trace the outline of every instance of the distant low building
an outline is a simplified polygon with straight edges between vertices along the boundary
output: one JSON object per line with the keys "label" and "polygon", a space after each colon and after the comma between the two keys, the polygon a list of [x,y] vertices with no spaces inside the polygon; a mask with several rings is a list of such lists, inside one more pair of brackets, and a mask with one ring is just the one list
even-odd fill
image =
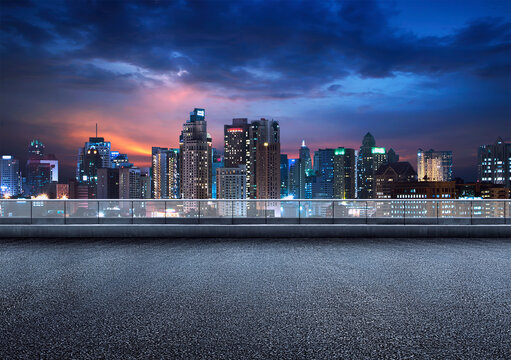
{"label": "distant low building", "polygon": [[392,197],[392,191],[394,183],[407,182],[417,182],[417,174],[409,162],[396,162],[383,165],[379,167],[375,174],[376,184],[376,198],[383,199]]}

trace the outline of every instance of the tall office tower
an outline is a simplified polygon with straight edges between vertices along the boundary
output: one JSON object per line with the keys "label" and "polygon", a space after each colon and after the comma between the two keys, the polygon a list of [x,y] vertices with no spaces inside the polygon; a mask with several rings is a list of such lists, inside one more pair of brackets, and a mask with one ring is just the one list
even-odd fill
{"label": "tall office tower", "polygon": [[[232,167],[236,167],[240,165],[246,165],[247,189],[247,196],[249,196],[250,184],[251,163],[250,162],[250,125],[247,118],[234,118],[231,125],[224,125],[224,166],[229,168]],[[215,171],[213,168],[213,176],[215,176]]]}
{"label": "tall office tower", "polygon": [[212,198],[216,199],[217,197],[218,190],[217,179],[217,174],[216,169],[225,167],[224,166],[224,156],[220,151],[213,147],[212,152]]}
{"label": "tall office tower", "polygon": [[394,184],[404,182],[417,182],[417,174],[409,162],[394,162],[379,167],[375,174],[376,182],[376,198],[381,199],[391,198]]}
{"label": "tall office tower", "polygon": [[249,197],[254,199],[256,198],[263,199],[267,198],[274,199],[280,198],[280,131],[279,122],[272,120],[262,119],[251,122],[249,132],[250,149],[249,166],[247,169],[250,178],[248,182],[250,187],[249,192]]}
{"label": "tall office tower", "polygon": [[0,161],[0,196],[5,197],[12,197],[17,196],[21,194],[21,185],[22,185],[20,169],[18,160],[13,158],[11,155],[3,155]]}
{"label": "tall office tower", "polygon": [[511,143],[505,143],[500,136],[493,145],[483,145],[478,148],[478,181],[496,184],[503,184],[506,188],[511,189]]}
{"label": "tall office tower", "polygon": [[[246,199],[246,165],[238,165],[240,166],[229,168],[216,168],[217,186],[217,199]],[[221,216],[228,216],[232,215],[237,216],[245,216],[247,207],[246,202],[234,202],[219,202],[219,209]]]}
{"label": "tall office tower", "polygon": [[180,194],[179,188],[180,182],[179,164],[180,158],[179,153],[179,149],[152,147],[152,198],[159,199],[174,199],[179,198]]}
{"label": "tall office tower", "polygon": [[399,161],[400,156],[395,153],[394,149],[391,148],[387,153],[388,159],[388,163],[395,163],[399,162]]}
{"label": "tall office tower", "polygon": [[453,163],[452,156],[452,151],[435,151],[432,149],[428,151],[424,151],[418,148],[417,159],[418,181],[452,181],[452,167]]}
{"label": "tall office tower", "polygon": [[122,154],[117,151],[111,151],[111,167],[114,168],[132,167],[134,166],[133,164],[129,162],[128,155],[126,154]]}
{"label": "tall office tower", "polygon": [[299,159],[289,159],[288,162],[288,195],[295,199],[299,199],[300,170],[299,163]]}
{"label": "tall office tower", "polygon": [[299,150],[299,171],[300,175],[299,180],[299,198],[302,199],[306,198],[305,195],[305,182],[308,171],[312,170],[312,161],[309,148],[305,144],[305,140],[303,140],[301,147]]}
{"label": "tall office tower", "polygon": [[90,155],[89,150],[93,149],[95,150],[94,154],[98,154],[101,159],[100,163],[98,168],[112,168],[111,149],[111,142],[105,142],[103,137],[90,137],[88,142],[85,142],[84,147],[79,149],[78,152],[77,170],[76,177],[77,181],[82,182],[84,181],[84,169],[85,171],[84,158],[88,155]]}
{"label": "tall office tower", "polygon": [[356,182],[357,178],[356,161],[356,153],[354,149],[340,147],[334,150],[334,159],[333,164],[334,168],[333,193],[333,198],[340,199],[352,199],[356,198]]}
{"label": "tall office tower", "polygon": [[37,139],[32,139],[28,148],[28,159],[26,165],[26,176],[25,193],[31,195],[37,195],[43,193],[45,188],[52,182],[58,182],[58,161],[53,154],[45,155],[45,147],[43,143]]}
{"label": "tall office tower", "polygon": [[119,199],[141,199],[142,191],[140,179],[141,177],[141,173],[139,168],[129,168],[126,167],[118,169],[119,173]]}
{"label": "tall office tower", "polygon": [[212,186],[212,158],[211,137],[207,132],[207,123],[205,120],[205,110],[196,108],[190,114],[190,118],[183,126],[180,138],[180,169],[181,167],[180,187],[181,197],[184,199],[207,199],[211,198]]}
{"label": "tall office tower", "polygon": [[119,199],[119,168],[101,168],[97,170],[98,181],[97,182],[97,199]]}
{"label": "tall office tower", "polygon": [[376,147],[375,138],[368,132],[364,137],[358,156],[357,163],[357,188],[357,197],[363,199],[368,199],[375,198],[375,177],[374,175],[377,169],[382,165],[388,162],[386,150],[382,147]]}
{"label": "tall office tower", "polygon": [[93,199],[97,197],[97,185],[98,175],[97,173],[98,169],[103,168],[103,159],[97,149],[91,148],[84,153],[82,165],[83,169],[81,182],[87,185],[88,193],[88,198]]}
{"label": "tall office tower", "polygon": [[280,172],[281,186],[281,190],[280,194],[281,198],[288,196],[289,186],[289,162],[287,154],[281,154],[280,157]]}
{"label": "tall office tower", "polygon": [[141,195],[141,199],[150,199],[151,197],[151,168],[145,167],[141,168],[140,169],[140,179]]}
{"label": "tall office tower", "polygon": [[32,158],[34,159],[43,157],[45,153],[45,147],[43,143],[38,139],[33,139],[30,143],[28,151],[28,159]]}
{"label": "tall office tower", "polygon": [[250,126],[250,180],[250,197],[260,199],[280,199],[280,128],[278,122],[273,120],[268,120],[263,118],[252,122]]}
{"label": "tall office tower", "polygon": [[334,167],[334,149],[320,149],[314,152],[314,169],[316,176],[316,184],[317,188],[315,188],[312,194],[312,198],[319,199],[329,199],[333,198]]}
{"label": "tall office tower", "polygon": [[44,190],[49,184],[58,182],[58,161],[52,153],[48,155],[44,155],[37,157],[32,157],[27,160],[26,169],[27,180],[26,183],[26,190],[27,194],[36,196],[44,192]]}

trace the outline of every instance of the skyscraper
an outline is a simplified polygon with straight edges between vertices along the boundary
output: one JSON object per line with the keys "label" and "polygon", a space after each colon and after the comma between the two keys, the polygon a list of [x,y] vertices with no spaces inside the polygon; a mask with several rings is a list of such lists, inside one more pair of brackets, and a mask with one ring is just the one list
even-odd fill
{"label": "skyscraper", "polygon": [[15,159],[10,155],[3,155],[0,160],[0,196],[5,197],[12,197],[17,196],[21,194],[21,176],[19,164],[19,160]]}
{"label": "skyscraper", "polygon": [[334,149],[320,149],[314,152],[314,166],[313,166],[316,176],[316,186],[312,192],[312,198],[319,199],[329,199],[333,198],[334,167]]}
{"label": "skyscraper", "polygon": [[310,149],[305,145],[305,140],[303,140],[301,146],[299,150],[299,199],[305,199],[306,197],[305,193],[305,189],[306,177],[308,176],[308,172],[312,169],[312,161],[310,153]]}
{"label": "skyscraper", "polygon": [[300,189],[300,172],[299,159],[289,159],[288,162],[289,171],[288,172],[288,195],[295,199],[299,199]]}
{"label": "skyscraper", "polygon": [[[213,147],[212,152],[212,198],[216,199],[217,197],[218,190],[217,171],[215,171],[219,168],[223,168],[224,166],[224,156],[220,151]],[[245,187],[245,192],[246,190],[246,185]],[[246,173],[246,171],[243,172]]]}
{"label": "skyscraper", "polygon": [[368,132],[364,137],[358,156],[357,163],[357,197],[363,199],[368,199],[375,198],[375,172],[380,166],[388,162],[386,150],[384,147],[376,147],[376,143],[374,137]]}
{"label": "skyscraper", "polygon": [[417,163],[418,181],[452,181],[452,167],[453,163],[452,156],[452,151],[435,151],[432,149],[425,151],[421,149],[418,149],[417,156]]}
{"label": "skyscraper", "polygon": [[280,194],[281,198],[288,196],[288,190],[289,182],[288,184],[289,174],[289,162],[287,154],[281,154],[280,157],[280,168],[281,188],[281,192]]}
{"label": "skyscraper", "polygon": [[45,155],[45,146],[39,139],[33,139],[30,143],[28,150],[28,159],[26,165],[26,179],[25,191],[28,195],[32,195],[36,196],[46,191],[49,185],[49,184],[58,182],[58,161],[53,154]]}
{"label": "skyscraper", "polygon": [[88,198],[93,199],[97,197],[97,191],[98,169],[102,168],[103,160],[99,151],[95,148],[90,148],[84,153],[82,167],[83,169],[81,182],[87,185],[88,191]]}
{"label": "skyscraper", "polygon": [[[246,199],[246,165],[241,165],[231,168],[216,168],[217,186],[217,199]],[[245,216],[247,207],[245,202],[219,202],[219,209],[221,216]]]}
{"label": "skyscraper", "polygon": [[175,199],[180,197],[179,184],[180,184],[179,163],[179,149],[152,147],[152,198],[159,199]]}
{"label": "skyscraper", "polygon": [[[246,174],[247,196],[249,196],[251,178],[250,177],[251,170],[250,143],[250,125],[247,118],[234,118],[231,125],[224,125],[224,166],[227,168],[232,168],[241,165],[246,165]],[[215,176],[215,171],[213,171],[213,175]]]}
{"label": "skyscraper", "polygon": [[334,168],[333,173],[334,173],[333,188],[333,198],[340,199],[352,199],[356,198],[356,184],[357,178],[356,163],[356,153],[354,149],[340,147],[334,150],[334,159],[333,164]]}
{"label": "skyscraper", "polygon": [[182,198],[187,199],[206,199],[211,198],[212,184],[212,158],[211,137],[207,132],[207,123],[205,120],[205,110],[196,108],[190,114],[190,118],[183,126],[180,138],[180,175],[180,189]]}
{"label": "skyscraper", "polygon": [[478,148],[478,181],[496,184],[502,184],[506,186],[506,188],[511,189],[511,143],[505,143],[500,136],[493,145],[483,145]]}
{"label": "skyscraper", "polygon": [[249,131],[250,151],[250,169],[246,169],[250,172],[249,189],[250,198],[267,199],[276,199],[280,198],[280,131],[279,122],[272,120],[263,119],[251,122]]}

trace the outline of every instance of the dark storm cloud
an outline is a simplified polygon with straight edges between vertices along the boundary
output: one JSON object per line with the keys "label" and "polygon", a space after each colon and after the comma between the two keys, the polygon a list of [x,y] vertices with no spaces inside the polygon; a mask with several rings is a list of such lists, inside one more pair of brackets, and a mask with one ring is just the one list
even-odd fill
{"label": "dark storm cloud", "polygon": [[[155,73],[172,75],[172,81],[223,88],[238,91],[232,96],[256,96],[277,98],[306,95],[311,91],[352,74],[364,78],[382,78],[394,76],[397,71],[424,75],[463,70],[487,78],[509,74],[511,43],[511,24],[503,19],[483,18],[469,23],[449,36],[437,37],[423,37],[393,27],[388,20],[393,12],[372,1],[322,2],[290,1],[281,3],[254,1],[235,2],[221,1],[207,2],[107,1],[89,2],[74,1],[33,4],[31,10],[12,6],[4,8],[2,20],[2,79],[9,78],[17,81],[21,78],[35,79],[65,77],[64,83],[75,83],[84,87],[107,81],[109,75],[113,82],[127,79],[111,70],[92,69],[86,62],[96,59],[130,64]],[[140,79],[132,75],[132,87]],[[119,90],[130,88],[120,85]]]}

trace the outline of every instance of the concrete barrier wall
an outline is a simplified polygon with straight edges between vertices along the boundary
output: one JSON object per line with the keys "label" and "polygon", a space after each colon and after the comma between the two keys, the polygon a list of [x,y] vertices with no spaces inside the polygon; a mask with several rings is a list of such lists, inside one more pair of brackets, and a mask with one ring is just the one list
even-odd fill
{"label": "concrete barrier wall", "polygon": [[237,225],[205,224],[200,225],[152,224],[118,225],[112,224],[79,224],[72,225],[0,225],[0,238],[165,238],[507,238],[511,239],[511,225],[384,225],[362,224],[277,224],[258,225],[254,224]]}

